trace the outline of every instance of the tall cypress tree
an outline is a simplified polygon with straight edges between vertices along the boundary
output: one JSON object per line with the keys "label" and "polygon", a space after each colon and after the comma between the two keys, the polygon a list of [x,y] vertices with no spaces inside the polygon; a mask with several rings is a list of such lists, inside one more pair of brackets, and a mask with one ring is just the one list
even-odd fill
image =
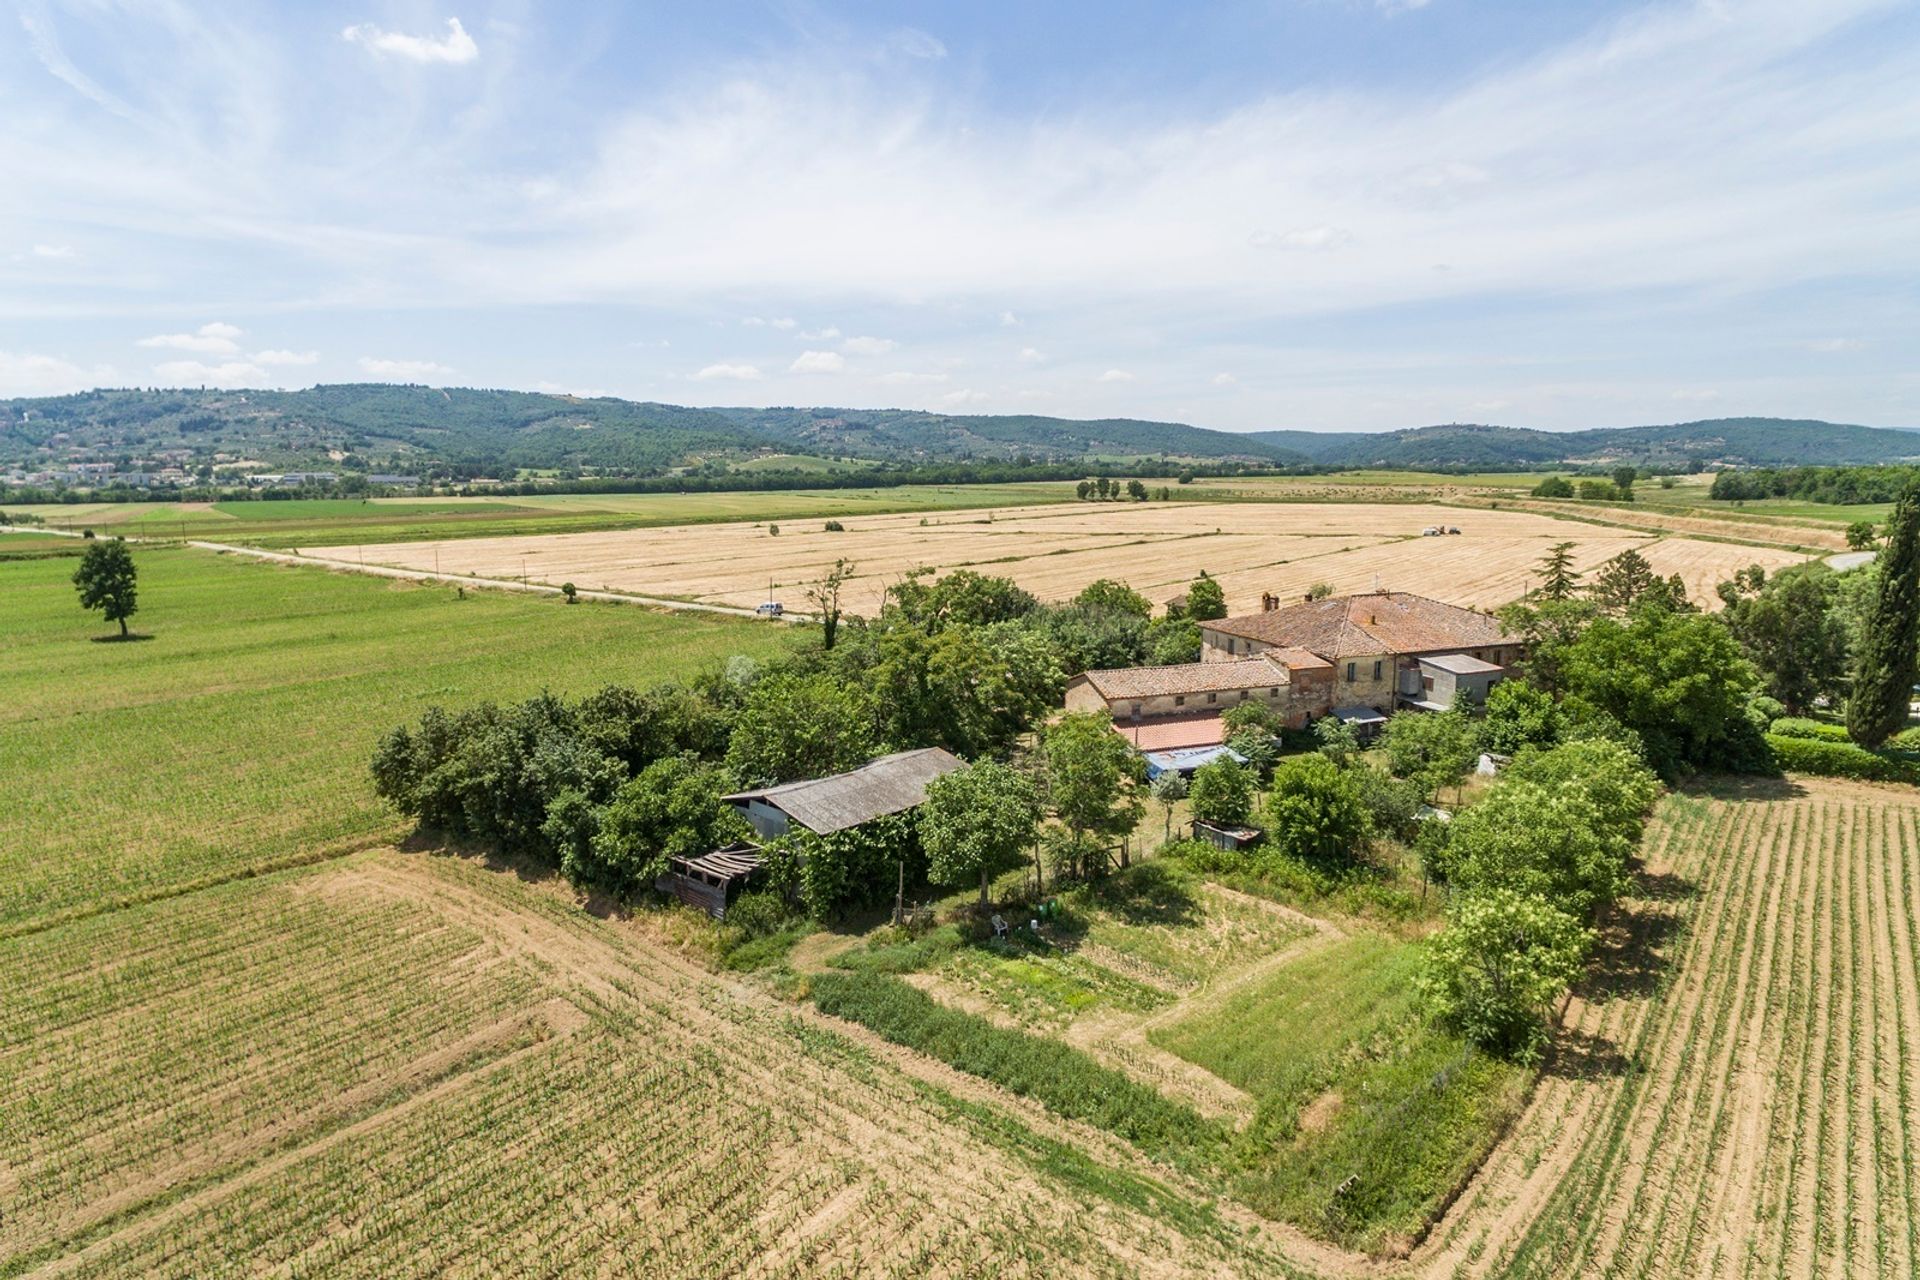
{"label": "tall cypress tree", "polygon": [[1879,577],[1861,640],[1852,694],[1848,707],[1848,732],[1858,744],[1875,749],[1906,725],[1917,665],[1920,661],[1920,479],[1904,488],[1888,521],[1886,541],[1879,558]]}

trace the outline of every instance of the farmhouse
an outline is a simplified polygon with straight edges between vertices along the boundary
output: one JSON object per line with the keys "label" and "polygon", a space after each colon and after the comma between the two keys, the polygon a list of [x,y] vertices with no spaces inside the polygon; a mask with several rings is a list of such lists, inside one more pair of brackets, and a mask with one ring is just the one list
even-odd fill
{"label": "farmhouse", "polygon": [[1271,652],[1309,652],[1332,666],[1334,707],[1369,707],[1384,714],[1402,706],[1444,711],[1457,699],[1478,704],[1522,651],[1520,638],[1507,634],[1493,616],[1406,592],[1379,592],[1306,601],[1254,614],[1202,623],[1202,663],[1233,667]]}
{"label": "farmhouse", "polygon": [[847,773],[727,795],[724,800],[737,808],[763,839],[776,839],[797,826],[822,836],[861,825],[877,818],[914,809],[926,800],[926,786],[934,779],[964,767],[964,761],[941,748],[926,748],[885,755]]}
{"label": "farmhouse", "polygon": [[1107,711],[1134,745],[1145,751],[1170,750],[1222,742],[1221,716],[1229,708],[1245,701],[1263,701],[1283,722],[1296,727],[1331,708],[1334,670],[1332,664],[1307,650],[1271,647],[1260,653],[1228,661],[1085,672],[1069,681],[1064,702],[1069,711]]}

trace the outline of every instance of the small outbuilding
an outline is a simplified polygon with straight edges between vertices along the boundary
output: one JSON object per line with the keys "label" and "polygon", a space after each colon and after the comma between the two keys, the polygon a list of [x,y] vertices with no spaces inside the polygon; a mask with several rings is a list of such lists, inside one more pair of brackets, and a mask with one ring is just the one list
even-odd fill
{"label": "small outbuilding", "polygon": [[759,846],[741,842],[696,857],[671,859],[668,870],[656,879],[655,888],[707,913],[718,919],[724,919],[729,904],[759,877],[764,867]]}
{"label": "small outbuilding", "polygon": [[913,810],[926,800],[926,786],[935,779],[965,767],[965,762],[941,748],[924,748],[882,756],[857,769],[838,775],[736,793],[723,798],[736,807],[763,839],[778,839],[796,825],[821,836],[856,827],[883,816]]}
{"label": "small outbuilding", "polygon": [[1167,772],[1177,773],[1183,777],[1190,777],[1194,771],[1221,758],[1231,759],[1240,764],[1247,763],[1246,757],[1222,744],[1142,752],[1148,779],[1152,780]]}
{"label": "small outbuilding", "polygon": [[1447,711],[1460,702],[1469,707],[1482,705],[1493,686],[1507,675],[1506,667],[1464,653],[1450,653],[1422,657],[1417,660],[1417,677],[1414,671],[1405,672],[1405,682],[1409,690],[1402,698],[1407,705],[1419,710]]}

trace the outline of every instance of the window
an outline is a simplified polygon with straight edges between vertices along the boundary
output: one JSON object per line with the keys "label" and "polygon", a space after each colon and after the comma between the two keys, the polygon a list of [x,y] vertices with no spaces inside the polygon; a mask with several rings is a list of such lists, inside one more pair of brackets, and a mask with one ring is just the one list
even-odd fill
{"label": "window", "polygon": [[1279,698],[1280,691],[1278,687],[1269,688],[1268,695],[1271,698]]}
{"label": "window", "polygon": [[1207,696],[1207,700],[1209,704],[1213,704],[1217,702],[1217,694],[1210,692]]}
{"label": "window", "polygon": [[1135,701],[1131,703],[1130,711],[1132,716],[1139,717],[1142,711],[1142,702]]}
{"label": "window", "polygon": [[1383,664],[1381,660],[1376,660],[1373,665],[1373,679],[1377,681],[1382,678],[1383,668]]}
{"label": "window", "polygon": [[1245,701],[1249,695],[1248,691],[1243,689],[1239,691],[1239,701]]}
{"label": "window", "polygon": [[1433,689],[1434,685],[1434,681],[1432,677],[1428,676],[1423,678],[1422,682],[1424,690],[1430,693]]}
{"label": "window", "polygon": [[1230,637],[1227,642],[1227,651],[1230,656],[1236,654],[1236,640]]}
{"label": "window", "polygon": [[1185,698],[1184,695],[1176,695],[1174,698],[1174,705],[1177,707],[1184,706],[1185,702]]}
{"label": "window", "polygon": [[1346,668],[1346,680],[1350,683],[1356,679],[1357,663],[1349,662]]}

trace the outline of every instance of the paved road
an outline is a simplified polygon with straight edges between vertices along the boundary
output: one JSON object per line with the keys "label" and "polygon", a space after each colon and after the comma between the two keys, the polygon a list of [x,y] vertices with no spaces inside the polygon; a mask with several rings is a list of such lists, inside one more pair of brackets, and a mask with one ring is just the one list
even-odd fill
{"label": "paved road", "polygon": [[1825,562],[1834,569],[1843,571],[1860,567],[1872,562],[1878,556],[1875,550],[1866,550],[1836,554],[1826,557]]}

